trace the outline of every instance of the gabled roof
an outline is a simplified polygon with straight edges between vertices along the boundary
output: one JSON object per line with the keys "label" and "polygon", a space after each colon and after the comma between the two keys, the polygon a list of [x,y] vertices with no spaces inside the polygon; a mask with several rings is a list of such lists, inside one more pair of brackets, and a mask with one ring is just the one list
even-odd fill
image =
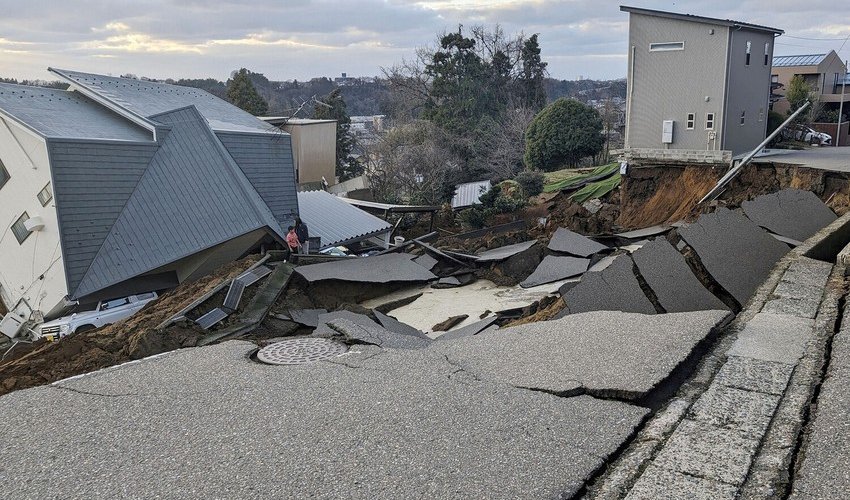
{"label": "gabled roof", "polygon": [[776,34],[783,34],[785,31],[775,28],[732,20],[713,18],[693,15],[676,13],[621,5],[620,10],[626,12],[643,15],[673,19],[723,26],[770,32]]}
{"label": "gabled roof", "polygon": [[321,248],[348,244],[357,241],[361,241],[373,236],[389,232],[392,228],[391,224],[356,207],[344,201],[340,198],[324,191],[306,191],[298,193],[298,201],[300,217],[307,226],[311,236],[321,236]]}
{"label": "gabled roof", "polygon": [[[74,236],[65,234],[64,243],[70,295],[74,298],[82,297],[255,230],[267,227],[281,237],[283,233],[273,215],[195,108],[189,107],[154,116],[157,121],[171,127],[141,175],[135,169],[126,184],[136,182],[96,251],[84,246],[80,252],[69,246]],[[65,204],[74,194],[72,182],[77,171],[65,169],[66,158],[55,150],[52,155],[56,172],[67,172],[69,176],[55,175],[54,189],[60,214],[60,224],[64,232],[68,229],[67,221],[84,220],[83,214],[68,213]],[[91,158],[97,158],[98,144],[89,144]],[[60,147],[65,143],[59,142],[51,147]]]}
{"label": "gabled roof", "polygon": [[91,92],[117,106],[127,110],[141,117],[148,117],[191,105],[195,106],[214,131],[269,132],[273,127],[243,110],[224,101],[201,89],[148,81],[107,76],[67,70],[47,68],[52,72],[74,85],[80,86],[81,90]]}
{"label": "gabled roof", "polygon": [[95,103],[78,92],[20,85],[0,83],[0,112],[8,115],[20,124],[43,137],[81,138],[134,141],[152,141],[152,133],[123,118],[117,114]]}
{"label": "gabled roof", "polygon": [[822,54],[793,55],[781,56],[774,56],[772,60],[772,66],[775,67],[811,66],[817,66],[828,56],[827,52]]}

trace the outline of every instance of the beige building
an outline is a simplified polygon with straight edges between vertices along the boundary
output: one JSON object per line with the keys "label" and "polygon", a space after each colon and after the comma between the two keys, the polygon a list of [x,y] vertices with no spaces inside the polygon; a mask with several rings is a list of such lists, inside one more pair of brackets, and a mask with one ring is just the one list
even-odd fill
{"label": "beige building", "polygon": [[[818,101],[830,109],[837,109],[841,100],[842,88],[841,84],[845,74],[845,64],[834,50],[828,53],[801,55],[777,56],[773,58],[771,79],[773,83],[778,83],[783,86],[775,90],[775,94],[784,96],[788,89],[791,79],[799,74],[809,86],[813,88],[818,97]],[[788,111],[789,107],[788,101],[782,98],[772,105],[774,110],[784,114]]]}
{"label": "beige building", "polygon": [[783,33],[779,29],[742,22],[623,6],[621,10],[629,13],[628,89],[625,145],[626,149],[645,150],[730,151],[736,156],[754,148],[765,138],[770,90],[771,62],[775,37]]}
{"label": "beige building", "polygon": [[335,173],[336,169],[336,120],[307,119],[278,117],[264,117],[263,120],[282,129],[291,135],[293,156],[296,173],[296,182],[300,185],[316,183],[321,183],[323,179],[330,185],[334,185],[336,181]]}

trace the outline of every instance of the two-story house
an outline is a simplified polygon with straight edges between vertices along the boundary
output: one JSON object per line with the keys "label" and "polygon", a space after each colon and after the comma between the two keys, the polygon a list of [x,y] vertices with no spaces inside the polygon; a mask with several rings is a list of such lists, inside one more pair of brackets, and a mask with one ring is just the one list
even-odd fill
{"label": "two-story house", "polygon": [[770,90],[771,65],[775,38],[784,32],[779,29],[742,22],[622,6],[621,10],[629,13],[628,87],[625,148],[654,150],[731,151],[733,155],[743,154],[754,148],[765,138]]}

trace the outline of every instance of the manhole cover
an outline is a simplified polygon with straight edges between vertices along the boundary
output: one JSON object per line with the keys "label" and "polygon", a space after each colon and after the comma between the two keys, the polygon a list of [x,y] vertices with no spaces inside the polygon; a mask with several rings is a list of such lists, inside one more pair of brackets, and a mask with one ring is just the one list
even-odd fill
{"label": "manhole cover", "polygon": [[259,350],[257,354],[257,359],[262,362],[275,365],[305,364],[337,356],[346,352],[349,348],[341,343],[329,339],[319,338],[298,338],[285,340],[271,344]]}

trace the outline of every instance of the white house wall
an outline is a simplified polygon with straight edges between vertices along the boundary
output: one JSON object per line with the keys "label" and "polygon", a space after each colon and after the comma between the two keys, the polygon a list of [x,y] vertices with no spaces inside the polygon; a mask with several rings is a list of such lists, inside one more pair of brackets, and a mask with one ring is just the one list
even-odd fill
{"label": "white house wall", "polygon": [[[0,233],[0,297],[10,310],[29,318],[34,311],[47,312],[63,301],[68,292],[61,254],[56,208],[52,199],[44,208],[37,198],[38,194],[51,180],[47,149],[44,141],[4,116],[0,122],[0,159],[11,177],[0,190],[0,221],[3,225]],[[44,222],[43,230],[32,232],[20,245],[10,227],[25,212],[31,217],[40,216]]]}

